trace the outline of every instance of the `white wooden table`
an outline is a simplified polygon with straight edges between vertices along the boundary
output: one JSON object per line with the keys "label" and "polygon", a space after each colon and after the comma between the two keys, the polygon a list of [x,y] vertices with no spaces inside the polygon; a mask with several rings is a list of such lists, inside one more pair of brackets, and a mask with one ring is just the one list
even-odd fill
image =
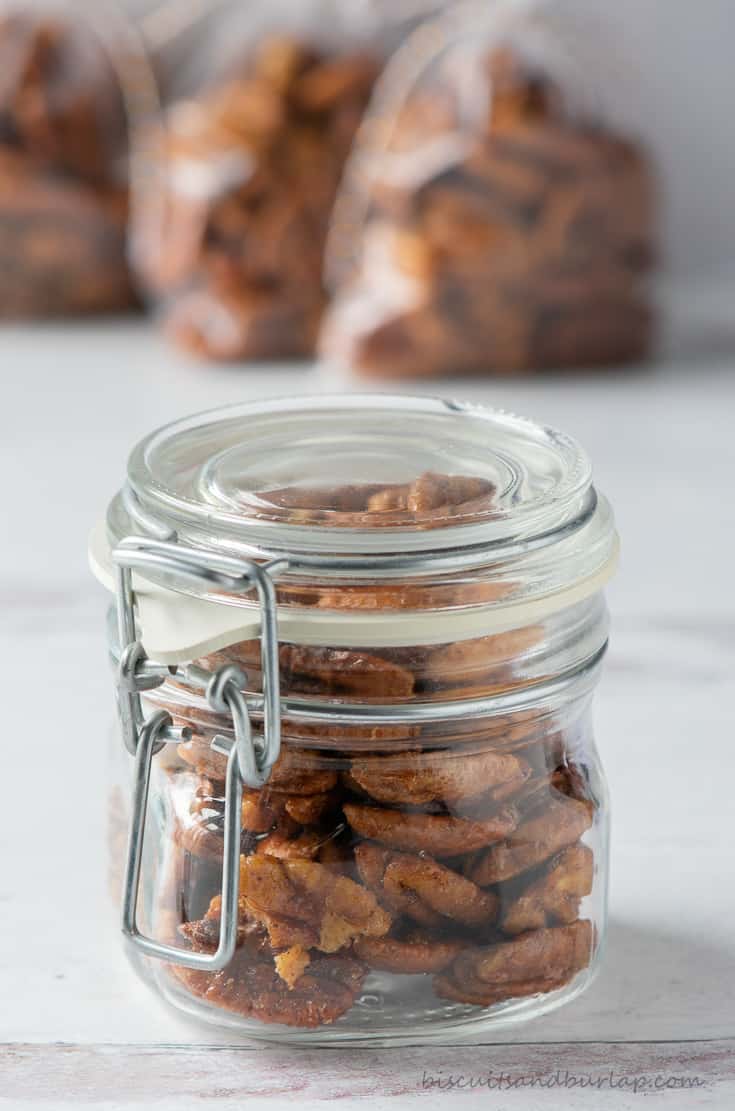
{"label": "white wooden table", "polygon": [[496,1109],[640,1107],[643,1098],[669,1108],[735,1107],[735,869],[734,865],[735,705],[735,368],[733,359],[674,363],[623,377],[449,384],[443,391],[493,403],[560,426],[580,438],[594,458],[598,483],[615,505],[623,541],[623,567],[610,592],[614,636],[596,711],[598,735],[614,801],[610,940],[601,975],[586,995],[567,1009],[477,1044],[394,1050],[301,1050],[256,1046],[207,1032],[171,1013],[137,981],[126,965],[106,887],[105,833],[106,763],[113,709],[103,634],[104,595],[86,571],[86,533],[121,480],[128,449],[146,430],[188,412],[250,397],[322,390],[330,384],[303,367],[251,370],[203,368],[176,359],[140,324],[0,332],[4,526],[0,557],[0,672],[3,688],[2,864],[0,886],[0,1108],[257,1108],[295,1098],[303,1109],[336,1098],[377,1107],[439,1107],[456,1098]]}

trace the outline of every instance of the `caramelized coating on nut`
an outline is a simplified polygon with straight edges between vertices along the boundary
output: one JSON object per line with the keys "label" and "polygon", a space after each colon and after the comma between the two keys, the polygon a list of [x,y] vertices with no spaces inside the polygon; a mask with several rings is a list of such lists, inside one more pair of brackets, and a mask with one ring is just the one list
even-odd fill
{"label": "caramelized coating on nut", "polygon": [[484,891],[469,880],[427,856],[421,856],[387,851],[365,842],[355,848],[355,857],[361,878],[391,910],[403,913],[425,925],[435,925],[446,919],[469,926],[478,927],[494,921],[498,910],[498,898],[494,893]]}
{"label": "caramelized coating on nut", "polygon": [[306,860],[277,858],[267,855],[241,857],[240,878],[241,899],[247,916],[265,925],[274,948],[282,948],[296,944],[330,953],[345,947],[359,936],[382,936],[390,928],[391,918],[378,904],[373,894],[346,877],[336,874],[321,864]]}
{"label": "caramelized coating on nut", "polygon": [[462,948],[462,942],[449,938],[433,937],[429,934],[414,932],[400,938],[389,936],[378,938],[360,938],[355,943],[353,952],[372,969],[405,974],[420,974],[440,972],[458,955]]}
{"label": "caramelized coating on nut", "polygon": [[297,945],[275,955],[274,962],[277,973],[292,991],[311,961],[310,953],[301,946]]}
{"label": "caramelized coating on nut", "polygon": [[555,924],[568,924],[577,918],[581,899],[592,891],[594,864],[592,851],[588,846],[577,844],[564,850],[551,859],[545,871],[513,893],[502,892],[502,911],[499,924],[504,933],[513,935]]}
{"label": "caramelized coating on nut", "polygon": [[433,752],[406,752],[395,755],[368,757],[351,762],[350,778],[373,798],[381,802],[408,802],[416,806],[434,801],[449,801],[481,795],[490,789],[510,781],[523,783],[528,767],[525,762],[513,754],[499,752],[489,749],[471,754],[463,751]]}
{"label": "caramelized coating on nut", "polygon": [[239,948],[231,962],[221,972],[207,973],[181,968],[175,968],[175,975],[193,994],[218,1007],[245,1017],[253,1017],[263,1022],[311,1028],[332,1023],[350,1009],[359,994],[367,968],[362,962],[347,954],[311,953],[308,965],[291,986],[280,976],[273,957],[256,958],[245,948]]}
{"label": "caramelized coating on nut", "polygon": [[592,924],[585,919],[565,926],[528,932],[511,941],[462,952],[445,972],[435,979],[435,990],[440,997],[486,1006],[509,999],[554,990],[570,980],[574,975],[590,963],[593,944]]}
{"label": "caramelized coating on nut", "polygon": [[544,806],[534,812],[505,839],[492,846],[478,859],[470,873],[472,879],[482,887],[507,880],[526,871],[547,859],[559,850],[577,841],[592,824],[594,810],[592,802],[561,796],[548,797]]}
{"label": "caramelized coating on nut", "polygon": [[404,850],[427,853],[438,857],[455,856],[502,840],[517,826],[518,814],[509,806],[484,820],[465,820],[445,814],[414,813],[347,803],[343,808],[348,821],[355,832],[361,836]]}

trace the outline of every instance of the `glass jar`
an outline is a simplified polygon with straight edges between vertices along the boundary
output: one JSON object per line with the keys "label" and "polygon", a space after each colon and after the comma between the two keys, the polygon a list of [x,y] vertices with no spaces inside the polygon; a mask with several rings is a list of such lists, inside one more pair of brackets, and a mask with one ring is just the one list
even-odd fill
{"label": "glass jar", "polygon": [[576,996],[594,976],[605,930],[608,836],[606,789],[593,738],[590,703],[608,638],[603,588],[616,563],[617,539],[609,505],[591,484],[590,464],[577,444],[560,433],[508,414],[458,402],[403,397],[347,396],[253,403],[181,420],[144,439],[130,457],[127,482],[92,538],[92,562],[98,576],[118,593],[110,628],[123,737],[135,760],[122,918],[136,967],[173,1005],[215,1024],[271,1039],[394,1043],[442,1036],[449,1028],[482,1028],[543,1014]]}
{"label": "glass jar", "polygon": [[326,275],[333,299],[321,331],[320,348],[326,360],[336,368],[372,378],[425,378],[463,374],[502,374],[615,365],[644,359],[653,349],[655,322],[649,279],[657,253],[657,199],[649,152],[611,110],[621,78],[601,51],[592,12],[582,21],[577,3],[530,0],[520,4],[446,4],[439,17],[419,28],[391,58],[381,76],[345,173],[326,252]]}

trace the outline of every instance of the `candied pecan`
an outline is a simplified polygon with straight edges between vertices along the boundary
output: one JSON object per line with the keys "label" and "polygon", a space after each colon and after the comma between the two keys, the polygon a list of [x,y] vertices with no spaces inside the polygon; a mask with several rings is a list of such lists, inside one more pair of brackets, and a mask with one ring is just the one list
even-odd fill
{"label": "candied pecan", "polygon": [[440,515],[450,515],[454,512],[460,512],[465,504],[480,498],[484,498],[489,509],[495,490],[494,484],[478,477],[440,475],[436,473],[427,472],[412,483],[409,489],[407,499],[407,507],[410,512],[419,515],[429,513]]}
{"label": "candied pecan", "polygon": [[493,635],[436,646],[429,651],[421,669],[419,684],[422,690],[426,687],[458,690],[469,695],[481,693],[477,688],[494,684],[503,678],[503,672],[499,665],[511,662],[516,665],[518,660],[531,648],[538,644],[543,636],[543,629],[538,626],[529,626]]}
{"label": "candied pecan", "polygon": [[594,805],[590,800],[583,801],[559,795],[549,797],[541,807],[535,810],[504,840],[500,840],[479,857],[470,871],[470,878],[481,886],[485,886],[506,880],[526,871],[547,859],[561,849],[575,842],[591,826],[594,814]]}
{"label": "candied pecan", "polygon": [[367,506],[370,513],[383,513],[387,511],[405,511],[408,516],[419,517],[429,515],[437,517],[459,514],[469,502],[474,510],[481,508],[478,502],[482,499],[485,509],[490,507],[495,490],[493,483],[478,477],[439,474],[432,472],[426,472],[409,484],[388,486],[370,496]]}
{"label": "candied pecan", "polygon": [[535,762],[534,774],[527,781],[516,796],[515,800],[524,817],[541,806],[546,797],[566,796],[582,802],[590,802],[590,789],[580,768],[574,764],[557,764],[558,759],[564,758],[564,743],[562,737],[551,735],[543,746],[538,744],[536,753],[526,751],[526,758]]}
{"label": "candied pecan", "polygon": [[414,813],[349,803],[344,805],[343,810],[352,829],[361,836],[409,851],[426,852],[439,857],[453,856],[463,852],[469,852],[505,838],[517,825],[518,815],[512,808],[506,808],[483,820],[473,821],[442,814]]}
{"label": "candied pecan", "polygon": [[440,527],[450,517],[472,518],[485,515],[492,504],[495,488],[491,482],[479,477],[425,472],[411,483],[382,485],[370,483],[331,487],[284,487],[253,496],[252,516],[280,519],[286,516],[292,522],[328,525],[341,528],[418,527]]}
{"label": "candied pecan", "polygon": [[484,794],[488,789],[510,781],[515,782],[527,778],[527,764],[514,755],[489,749],[481,752],[468,753],[461,750],[428,752],[407,751],[399,754],[364,758],[352,762],[349,775],[351,780],[372,797],[382,802],[400,802],[419,805],[433,801],[449,801]]}
{"label": "candied pecan", "polygon": [[411,932],[399,938],[388,936],[377,938],[361,938],[356,941],[353,947],[355,954],[373,969],[404,974],[412,973],[416,974],[438,972],[444,969],[461,951],[463,942],[447,938],[435,937],[428,933]]}
{"label": "candied pecan", "polygon": [[[284,673],[284,681],[293,689],[326,696],[341,695],[382,699],[405,698],[413,694],[414,678],[407,670],[376,655],[339,649],[288,646],[290,650]],[[299,683],[293,682],[297,676]]]}
{"label": "candied pecan", "polygon": [[570,980],[574,975],[589,964],[593,945],[592,923],[584,919],[565,926],[541,929],[525,933],[511,941],[498,943],[488,947],[466,950],[457,957],[446,972],[435,979],[435,991],[442,997],[483,1005],[488,1005],[516,997],[554,990]]}
{"label": "candied pecan", "polygon": [[258,840],[255,851],[258,855],[265,855],[278,857],[282,859],[302,859],[313,860],[318,858],[321,849],[327,837],[316,831],[304,830],[294,836],[290,836],[288,832],[276,829],[263,838]]}
{"label": "candied pecan", "polygon": [[495,581],[469,581],[459,579],[455,582],[439,583],[429,586],[410,583],[380,584],[361,586],[346,585],[334,590],[321,590],[316,596],[316,603],[319,608],[334,610],[352,609],[365,610],[441,609],[461,605],[470,605],[496,601],[512,591],[513,586]]}
{"label": "candied pecan", "polygon": [[454,963],[454,971],[460,982],[464,979],[477,979],[484,983],[495,984],[539,978],[554,978],[572,969],[577,970],[589,962],[593,935],[591,921],[581,920],[565,926],[541,929],[527,933],[511,941],[463,953]]}
{"label": "candied pecan", "polygon": [[551,784],[553,789],[583,802],[589,798],[589,787],[585,775],[580,766],[574,763],[565,762],[558,765],[554,770],[551,777]]}
{"label": "candied pecan", "polygon": [[388,863],[383,878],[383,889],[389,892],[397,890],[416,897],[432,910],[445,917],[469,926],[478,926],[494,921],[497,915],[498,899],[494,893],[484,891],[462,876],[428,857],[394,854]]}
{"label": "candied pecan", "polygon": [[275,955],[274,959],[275,969],[291,990],[303,975],[311,960],[310,954],[301,946],[296,945]]}
{"label": "candied pecan", "polygon": [[350,955],[311,953],[308,967],[293,985],[289,986],[279,974],[273,958],[255,958],[246,948],[239,949],[226,968],[216,974],[181,968],[174,968],[175,975],[191,992],[217,1007],[265,1022],[301,1027],[315,1027],[333,1022],[351,1008],[359,993],[366,973],[365,964]]}
{"label": "candied pecan", "polygon": [[292,797],[287,796],[284,806],[286,813],[295,821],[306,826],[316,824],[335,803],[334,793],[330,792],[301,796],[297,795]]}
{"label": "candied pecan", "polygon": [[[375,653],[357,650],[282,644],[279,650],[281,692],[295,694],[314,694],[324,697],[341,696],[384,699],[405,698],[413,694],[414,678],[410,671],[389,659]],[[249,685],[259,688],[261,680],[260,665],[260,641],[248,641],[235,645],[206,659],[202,665],[215,668],[226,662],[235,662],[247,671]]]}
{"label": "candied pecan", "polygon": [[480,926],[495,920],[498,908],[498,900],[494,893],[484,891],[458,873],[428,857],[385,851],[375,845],[361,844],[355,848],[355,859],[362,879],[390,909],[406,914],[424,925],[436,925],[443,919],[449,919],[468,926]]}
{"label": "candied pecan", "polygon": [[[275,845],[279,838],[283,843],[300,835],[307,841],[312,834],[304,830],[304,826],[315,827],[332,810],[336,811],[338,796],[335,791],[309,795],[292,795],[273,789],[268,785],[259,789],[244,788],[241,811],[241,826],[244,847],[252,839],[252,835],[265,834],[273,835]],[[223,848],[224,798],[224,783],[178,772],[173,774],[177,819],[177,840],[192,853],[202,857],[221,857]],[[322,831],[315,839],[321,844],[331,835]],[[334,816],[338,828],[338,814]]]}
{"label": "candied pecan", "polygon": [[445,803],[446,811],[454,817],[470,820],[482,820],[484,816],[495,811],[500,803],[507,803],[520,812],[524,796],[524,789],[529,780],[530,770],[526,767],[520,766],[514,777],[481,795],[452,800]]}
{"label": "candied pecan", "polygon": [[[219,944],[221,919],[221,897],[214,897],[203,919],[181,924],[177,930],[196,951],[205,952],[214,952]],[[264,955],[269,956],[272,952],[266,931],[260,923],[242,920],[238,922],[237,941],[238,948],[244,948],[252,956]]]}
{"label": "candied pecan", "polygon": [[259,855],[275,856],[284,859],[298,859],[317,860],[321,863],[336,866],[344,863],[346,859],[346,847],[340,839],[342,829],[339,827],[326,829],[277,828],[258,840],[254,851]]}
{"label": "candied pecan", "polygon": [[594,865],[593,851],[586,845],[577,844],[562,851],[551,859],[545,872],[519,888],[506,892],[504,887],[501,896],[501,914],[499,924],[504,933],[513,935],[550,925],[570,923],[578,917],[580,900],[592,890]]}
{"label": "candied pecan", "polygon": [[384,878],[388,866],[397,854],[376,844],[366,842],[357,845],[354,850],[354,857],[359,875],[364,884],[378,896],[380,903],[389,909],[395,915],[406,915],[415,921],[427,927],[441,927],[443,920],[442,915],[418,897],[417,893],[396,882],[386,888]]}
{"label": "candied pecan", "polygon": [[316,862],[297,859],[280,859],[267,855],[241,856],[240,877],[241,897],[248,915],[266,926],[272,943],[279,948],[297,944],[317,948],[325,952],[336,952],[361,935],[380,936],[388,931],[391,918],[378,904],[373,894],[346,877],[336,873]]}
{"label": "candied pecan", "polygon": [[[271,770],[267,786],[268,790],[294,796],[324,794],[336,786],[338,779],[337,771],[324,767],[318,753],[283,745],[278,759]],[[180,743],[177,748],[178,755],[188,764],[196,768],[203,775],[221,783],[224,779],[226,760],[222,755],[213,751],[207,738],[195,734],[190,741]]]}
{"label": "candied pecan", "polygon": [[343,486],[313,487],[292,486],[267,490],[258,496],[255,515],[268,515],[271,506],[280,511],[272,515],[281,518],[281,509],[295,510],[316,510],[314,520],[320,519],[320,515],[331,512],[346,513],[363,512],[368,508],[371,497],[383,488],[377,484],[352,484]]}
{"label": "candied pecan", "polygon": [[292,795],[309,795],[322,794],[330,790],[336,785],[338,777],[334,769],[321,767],[318,754],[297,750],[284,746],[270,773],[268,784],[272,789]]}
{"label": "candied pecan", "polygon": [[[273,793],[263,790],[244,790],[241,811],[241,823],[242,829],[251,833],[264,833],[272,829],[278,820],[282,808],[278,804],[281,800]],[[224,799],[222,799],[222,816],[224,812]]]}

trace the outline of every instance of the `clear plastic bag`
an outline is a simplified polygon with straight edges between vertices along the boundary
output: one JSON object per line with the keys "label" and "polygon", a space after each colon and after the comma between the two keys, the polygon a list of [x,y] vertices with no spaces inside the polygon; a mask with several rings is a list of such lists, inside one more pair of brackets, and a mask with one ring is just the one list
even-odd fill
{"label": "clear plastic bag", "polygon": [[337,297],[322,332],[321,349],[328,360],[368,376],[403,378],[475,373],[507,373],[622,363],[643,358],[651,346],[654,321],[646,283],[655,257],[655,190],[646,151],[607,122],[599,74],[576,28],[565,24],[564,6],[533,3],[480,10],[476,4],[459,6],[423,28],[393,57],[381,79],[340,196],[328,254],[328,275]]}
{"label": "clear plastic bag", "polygon": [[108,32],[126,27],[122,13],[107,21],[101,36],[98,18],[87,18],[74,4],[18,4],[0,7],[0,317],[61,315],[126,309],[135,302],[126,255],[128,204],[128,106],[123,85],[124,58],[115,59],[115,50],[129,48],[123,32],[115,47]]}
{"label": "clear plastic bag", "polygon": [[299,357],[313,352],[325,298],[322,277],[324,243],[341,173],[380,67],[381,23],[361,6],[322,3],[218,4],[208,13],[204,35],[196,35],[197,50],[183,50],[183,67],[172,67],[167,110],[158,133],[145,139],[152,169],[134,230],[134,258],[144,287],[159,310],[167,332],[176,344],[204,357],[224,360]]}

